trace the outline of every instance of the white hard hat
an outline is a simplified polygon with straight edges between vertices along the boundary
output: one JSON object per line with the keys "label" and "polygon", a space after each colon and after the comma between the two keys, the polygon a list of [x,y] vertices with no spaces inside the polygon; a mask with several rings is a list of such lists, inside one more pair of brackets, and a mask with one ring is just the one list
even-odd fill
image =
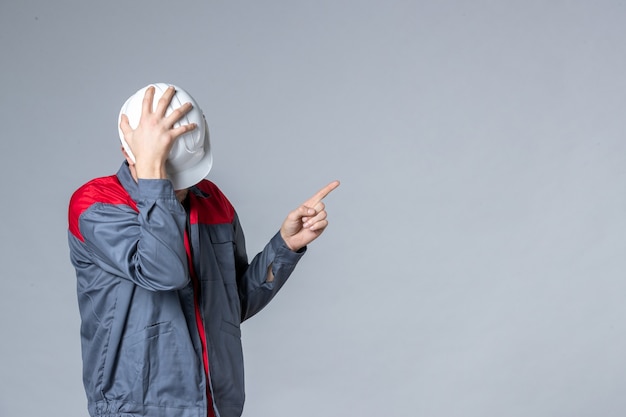
{"label": "white hard hat", "polygon": [[[166,170],[175,190],[185,189],[198,183],[207,176],[212,166],[212,156],[210,144],[208,126],[201,110],[196,101],[186,91],[174,85],[176,91],[166,111],[166,116],[185,103],[190,102],[193,108],[180,119],[173,127],[193,123],[197,124],[197,128],[180,136],[173,145],[166,163]],[[127,115],[130,126],[134,129],[138,126],[142,111],[142,104],[146,89],[151,86],[155,86],[155,94],[153,102],[153,110],[155,110],[159,99],[170,85],[165,83],[154,83],[139,90],[128,99],[121,108],[118,118],[118,127],[119,135],[123,148],[134,163],[135,158],[119,127],[122,113]]]}

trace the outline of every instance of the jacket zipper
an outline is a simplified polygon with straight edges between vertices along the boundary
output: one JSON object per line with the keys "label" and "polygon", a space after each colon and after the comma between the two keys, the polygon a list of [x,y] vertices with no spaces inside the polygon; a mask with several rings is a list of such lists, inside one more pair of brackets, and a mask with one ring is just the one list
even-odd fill
{"label": "jacket zipper", "polygon": [[192,280],[194,301],[194,306],[196,322],[196,326],[201,340],[202,350],[202,356],[204,368],[206,384],[207,408],[207,417],[216,417],[214,412],[212,394],[211,396],[209,366],[206,333],[204,327],[200,304],[200,293],[201,289],[200,284],[194,269],[192,255],[189,232],[185,229],[185,246],[190,275]]}

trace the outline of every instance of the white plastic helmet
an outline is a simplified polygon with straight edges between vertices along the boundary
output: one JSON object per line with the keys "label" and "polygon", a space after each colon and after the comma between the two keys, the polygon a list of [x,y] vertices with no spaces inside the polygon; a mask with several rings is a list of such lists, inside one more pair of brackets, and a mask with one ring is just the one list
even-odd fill
{"label": "white plastic helmet", "polygon": [[[173,127],[187,124],[195,123],[197,128],[180,136],[173,145],[166,163],[166,170],[175,190],[185,189],[196,184],[206,177],[211,170],[213,159],[210,145],[208,125],[200,108],[195,100],[185,91],[179,87],[175,86],[176,91],[166,111],[167,115],[189,101],[194,107],[180,119]],[[134,163],[135,158],[119,127],[122,113],[128,117],[130,126],[134,129],[138,126],[142,110],[142,104],[146,89],[151,86],[155,86],[155,94],[153,102],[153,109],[156,109],[158,101],[170,85],[165,83],[154,83],[139,90],[128,99],[121,108],[118,118],[118,127],[119,135],[123,148]]]}

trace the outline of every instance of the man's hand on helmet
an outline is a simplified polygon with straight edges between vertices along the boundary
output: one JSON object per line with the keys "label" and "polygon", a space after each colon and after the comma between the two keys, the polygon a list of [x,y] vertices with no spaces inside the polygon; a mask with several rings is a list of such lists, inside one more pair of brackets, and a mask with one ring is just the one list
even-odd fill
{"label": "man's hand on helmet", "polygon": [[[192,103],[186,103],[176,109],[166,116],[166,111],[176,92],[174,87],[170,86],[158,101],[157,107],[153,111],[153,104],[155,93],[155,87],[151,86],[146,90],[143,100],[141,118],[136,129],[131,128],[128,118],[125,114],[121,114],[120,128],[135,158],[134,167],[137,178],[150,179],[167,179],[165,164],[173,144],[178,137],[195,129],[198,126],[194,123],[173,127],[184,115],[192,109]],[[127,156],[128,163],[132,166],[132,160]]]}

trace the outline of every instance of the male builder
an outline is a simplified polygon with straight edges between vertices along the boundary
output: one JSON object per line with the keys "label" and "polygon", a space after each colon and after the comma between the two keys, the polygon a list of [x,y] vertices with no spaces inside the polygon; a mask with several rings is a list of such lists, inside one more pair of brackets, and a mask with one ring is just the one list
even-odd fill
{"label": "male builder", "polygon": [[161,417],[232,417],[241,415],[244,402],[244,379],[240,323],[260,311],[281,288],[310,243],[320,235],[328,224],[323,198],[340,184],[336,181],[329,184],[288,215],[278,232],[252,261],[248,262],[243,233],[233,206],[214,184],[204,179],[209,172],[212,160],[207,126],[201,111],[191,96],[182,90],[165,84],[155,84],[140,90],[127,101],[121,111],[119,127],[125,161],[116,175],[94,179],[77,190],[70,200],[68,234],[71,260],[76,270],[81,326],[83,377],[90,415],[104,417],[156,416]]}

